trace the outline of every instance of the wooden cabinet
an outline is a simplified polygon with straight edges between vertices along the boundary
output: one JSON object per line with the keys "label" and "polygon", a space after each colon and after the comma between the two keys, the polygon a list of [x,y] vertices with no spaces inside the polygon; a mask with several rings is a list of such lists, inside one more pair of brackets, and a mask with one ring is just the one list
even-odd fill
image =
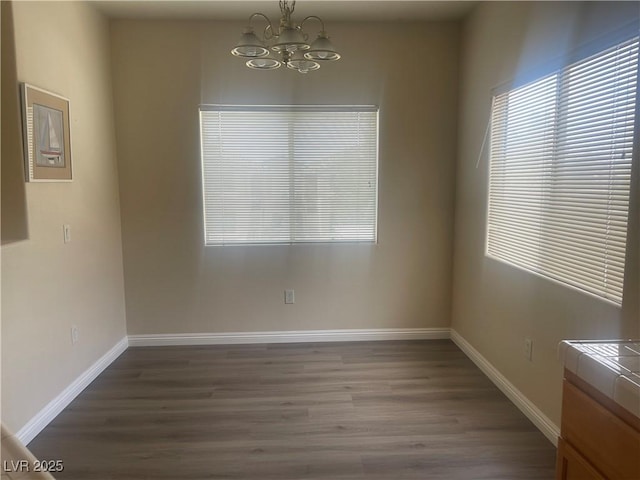
{"label": "wooden cabinet", "polygon": [[556,476],[556,480],[640,480],[640,421],[610,399],[570,372],[565,372],[562,409],[561,432],[558,448]]}
{"label": "wooden cabinet", "polygon": [[568,480],[605,480],[605,478],[579,453],[561,438],[558,443],[557,472],[557,479]]}

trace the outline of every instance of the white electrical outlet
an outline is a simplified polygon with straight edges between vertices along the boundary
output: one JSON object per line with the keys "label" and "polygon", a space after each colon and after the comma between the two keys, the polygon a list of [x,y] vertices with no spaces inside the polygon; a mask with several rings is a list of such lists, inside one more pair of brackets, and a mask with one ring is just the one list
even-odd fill
{"label": "white electrical outlet", "polygon": [[72,325],[71,328],[71,339],[72,345],[74,345],[78,342],[79,338],[79,330],[77,325]]}
{"label": "white electrical outlet", "polygon": [[295,302],[295,297],[294,290],[292,289],[286,289],[285,292],[285,296],[284,298],[285,304],[294,304]]}
{"label": "white electrical outlet", "polygon": [[63,235],[64,243],[66,244],[71,242],[71,229],[70,225],[66,224],[64,225],[63,226]]}
{"label": "white electrical outlet", "polygon": [[525,338],[524,343],[524,354],[526,359],[530,361],[532,361],[533,340],[529,338]]}

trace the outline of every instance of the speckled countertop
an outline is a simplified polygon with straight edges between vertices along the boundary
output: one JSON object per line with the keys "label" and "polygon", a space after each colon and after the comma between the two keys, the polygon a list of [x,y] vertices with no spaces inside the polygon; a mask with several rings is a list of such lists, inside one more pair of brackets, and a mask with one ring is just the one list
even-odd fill
{"label": "speckled countertop", "polygon": [[636,416],[640,418],[640,341],[562,341],[559,345],[559,355],[566,368]]}

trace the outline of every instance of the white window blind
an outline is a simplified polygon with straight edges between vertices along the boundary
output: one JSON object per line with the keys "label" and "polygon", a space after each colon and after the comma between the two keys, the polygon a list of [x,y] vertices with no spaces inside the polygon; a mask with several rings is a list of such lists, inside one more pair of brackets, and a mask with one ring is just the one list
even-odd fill
{"label": "white window blind", "polygon": [[495,96],[492,117],[487,244],[487,255],[602,297],[619,305],[622,301],[628,209],[632,159],[638,64],[638,42],[636,38],[576,63],[527,85]]}
{"label": "white window blind", "polygon": [[378,113],[376,107],[264,106],[249,107],[203,106],[200,111],[204,206],[205,239],[206,245],[329,242],[375,242],[377,215],[377,153]]}

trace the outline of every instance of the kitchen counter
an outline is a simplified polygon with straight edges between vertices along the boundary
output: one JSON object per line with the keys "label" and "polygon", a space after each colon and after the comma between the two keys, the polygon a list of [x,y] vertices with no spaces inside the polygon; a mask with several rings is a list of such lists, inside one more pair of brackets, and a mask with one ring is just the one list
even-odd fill
{"label": "kitchen counter", "polygon": [[640,341],[562,341],[559,345],[559,355],[565,368],[609,398],[636,417],[640,417]]}
{"label": "kitchen counter", "polygon": [[558,441],[556,480],[640,480],[640,341],[562,341],[559,346],[559,354],[564,366],[561,435]]}

